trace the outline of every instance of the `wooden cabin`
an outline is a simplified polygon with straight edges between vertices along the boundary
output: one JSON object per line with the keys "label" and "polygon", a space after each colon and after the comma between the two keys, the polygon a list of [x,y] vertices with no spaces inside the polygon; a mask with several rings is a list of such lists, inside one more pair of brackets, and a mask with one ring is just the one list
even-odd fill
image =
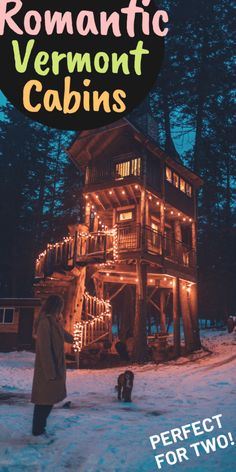
{"label": "wooden cabin", "polygon": [[80,132],[67,152],[73,163],[84,173],[84,221],[70,227],[70,234],[62,241],[49,246],[38,258],[36,266],[37,283],[36,297],[45,297],[50,293],[63,293],[65,298],[65,320],[70,331],[76,333],[76,348],[79,352],[103,336],[111,339],[112,317],[119,317],[120,339],[132,337],[134,341],[133,358],[138,361],[144,359],[147,345],[147,334],[152,335],[152,320],[156,318],[159,334],[165,336],[168,324],[173,321],[173,341],[175,356],[180,354],[180,326],[182,317],[186,351],[190,352],[200,347],[197,311],[197,264],[196,251],[197,209],[196,194],[202,182],[198,176],[161,150],[154,141],[125,119],[99,129]]}
{"label": "wooden cabin", "polygon": [[0,351],[25,350],[33,349],[34,345],[33,334],[33,327],[34,317],[37,317],[41,303],[40,299],[30,298],[2,298],[0,301]]}

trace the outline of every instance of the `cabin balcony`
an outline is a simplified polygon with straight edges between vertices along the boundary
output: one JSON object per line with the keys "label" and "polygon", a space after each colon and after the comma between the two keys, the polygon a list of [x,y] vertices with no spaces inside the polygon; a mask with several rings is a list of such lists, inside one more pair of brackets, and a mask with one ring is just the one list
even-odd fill
{"label": "cabin balcony", "polygon": [[62,242],[48,245],[47,249],[38,257],[36,264],[36,277],[43,277],[48,276],[55,272],[70,270],[77,266],[93,265],[109,262],[123,261],[127,259],[141,257],[151,257],[153,262],[161,267],[166,266],[177,266],[188,271],[195,272],[196,268],[196,253],[192,248],[182,242],[177,241],[162,234],[148,226],[142,227],[139,224],[129,223],[106,230],[93,233],[80,233],[76,232],[75,235],[64,239]]}

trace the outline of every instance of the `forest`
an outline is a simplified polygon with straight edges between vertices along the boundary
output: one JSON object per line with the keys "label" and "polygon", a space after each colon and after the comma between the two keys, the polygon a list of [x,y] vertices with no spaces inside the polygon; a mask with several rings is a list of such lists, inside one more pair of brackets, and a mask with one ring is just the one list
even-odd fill
{"label": "forest", "polygon": [[[235,177],[236,173],[234,119],[235,83],[233,73],[234,19],[234,1],[224,0],[212,2],[200,0],[162,0],[161,7],[168,11],[170,22],[166,45],[165,60],[160,74],[149,96],[128,118],[132,121],[142,114],[152,117],[159,146],[169,154],[179,160],[202,177],[205,183],[198,196],[198,257],[200,317],[219,319],[236,313],[236,255],[235,238],[236,234]],[[34,260],[47,243],[56,241],[67,234],[67,224],[83,221],[83,206],[81,198],[82,176],[69,159],[65,151],[74,137],[76,132],[64,132],[50,128],[29,120],[6,101],[1,109],[0,122],[0,217],[1,221],[0,244],[0,297],[28,297],[33,295]]]}

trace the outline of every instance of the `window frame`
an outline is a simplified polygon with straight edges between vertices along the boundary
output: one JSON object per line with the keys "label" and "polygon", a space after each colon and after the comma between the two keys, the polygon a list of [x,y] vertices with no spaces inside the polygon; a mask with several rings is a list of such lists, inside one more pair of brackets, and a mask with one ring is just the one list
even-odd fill
{"label": "window frame", "polygon": [[[173,172],[172,179],[172,183],[175,188],[180,189],[180,176],[175,172]],[[175,183],[175,179],[176,177],[176,181]]]}
{"label": "window frame", "polygon": [[[165,177],[166,181],[172,184],[173,182],[173,172],[171,168],[167,166],[166,165],[165,172]],[[168,172],[170,172],[170,180],[168,177]]]}
{"label": "window frame", "polygon": [[[115,179],[118,180],[122,180],[128,177],[133,177],[131,176],[137,177],[141,177],[141,156],[134,156],[128,158],[124,160],[124,158],[116,161],[114,161],[114,167]],[[127,166],[127,170],[126,171],[125,166]],[[120,171],[122,172],[119,172],[119,166],[120,167]]]}
{"label": "window frame", "polygon": [[[0,325],[10,325],[14,324],[14,320],[15,308],[13,307],[1,307],[0,305],[0,310],[3,310],[3,318],[1,322],[0,320]],[[12,310],[12,321],[8,322],[5,321],[5,317],[7,309],[8,310]]]}
{"label": "window frame", "polygon": [[[172,185],[172,186],[180,191],[184,194],[189,198],[193,198],[193,185],[191,184],[180,175],[169,167],[170,166],[166,166],[165,169],[165,181]],[[170,172],[171,177],[171,181],[168,177],[168,172]],[[185,187],[181,188],[182,184]],[[176,178],[176,183],[175,181]]]}
{"label": "window frame", "polygon": [[186,194],[188,198],[192,198],[193,196],[193,186],[187,182],[186,183],[186,189],[185,194]]}
{"label": "window frame", "polygon": [[[118,210],[117,213],[117,223],[122,224],[128,222],[133,222],[135,219],[135,213],[134,208],[129,208],[131,209]],[[127,219],[121,220],[120,217],[121,214],[124,214],[131,213],[132,217]]]}
{"label": "window frame", "polygon": [[[181,192],[186,194],[186,183],[185,178],[184,180],[181,176],[179,182],[179,188]],[[181,186],[181,183],[183,183],[184,187],[182,190]]]}

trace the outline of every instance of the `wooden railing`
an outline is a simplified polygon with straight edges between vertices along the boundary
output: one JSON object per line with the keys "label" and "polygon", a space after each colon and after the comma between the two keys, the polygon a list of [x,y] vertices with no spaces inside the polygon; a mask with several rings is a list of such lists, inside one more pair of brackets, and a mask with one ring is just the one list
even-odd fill
{"label": "wooden railing", "polygon": [[163,258],[168,260],[176,264],[176,263],[182,266],[192,268],[196,268],[196,253],[191,247],[184,243],[180,241],[175,240],[167,235],[163,235],[150,227],[146,227],[145,230],[144,242],[144,246],[148,253],[158,254],[163,256]]}
{"label": "wooden railing", "polygon": [[93,263],[104,262],[108,260],[113,260],[113,229],[109,232],[85,233],[81,234],[75,233],[75,235],[70,237],[65,238],[62,242],[51,244],[49,244],[44,252],[40,254],[36,262],[36,277],[47,276],[58,270],[70,270],[80,263],[82,265],[88,262]]}
{"label": "wooden railing", "polygon": [[101,300],[96,297],[92,297],[86,292],[84,296],[84,304],[83,319],[80,321],[75,323],[74,332],[74,350],[78,353],[89,346],[106,337],[106,338],[111,339],[112,333],[112,315],[111,306],[109,302],[104,300]]}
{"label": "wooden railing", "polygon": [[48,245],[47,249],[38,257],[36,264],[36,277],[47,276],[58,270],[70,270],[76,266],[80,265],[93,264],[116,260],[123,257],[125,253],[139,251],[143,251],[150,254],[162,256],[166,260],[185,267],[192,268],[196,268],[196,254],[194,250],[184,243],[162,234],[147,226],[143,228],[139,225],[135,224],[124,224],[116,228],[105,232],[76,234],[72,237],[65,238],[61,243],[52,244]]}

